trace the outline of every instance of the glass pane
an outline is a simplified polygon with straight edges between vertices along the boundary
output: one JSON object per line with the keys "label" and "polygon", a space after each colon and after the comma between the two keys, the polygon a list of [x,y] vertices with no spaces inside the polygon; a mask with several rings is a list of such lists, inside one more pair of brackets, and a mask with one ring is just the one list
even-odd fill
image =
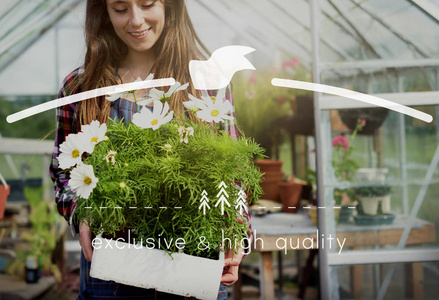
{"label": "glass pane", "polygon": [[[350,210],[342,213],[341,219],[342,223],[336,231],[366,231],[368,225],[375,230],[382,230],[399,229],[395,234],[399,237],[390,244],[396,245],[412,213],[413,206],[416,208],[414,225],[418,227],[427,225],[432,227],[431,234],[439,224],[439,218],[434,212],[438,211],[439,174],[437,165],[432,162],[438,146],[437,126],[435,121],[429,124],[407,117],[401,118],[398,113],[388,111],[384,109],[372,108],[374,109],[357,109],[341,110],[333,113],[333,121],[338,127],[333,127],[332,139],[330,147],[331,163],[334,173],[334,180],[327,179],[327,187],[335,189],[333,196],[335,206],[349,206]],[[435,117],[437,106],[424,106],[416,108],[431,114]],[[434,242],[437,246],[438,236],[431,237],[425,243]],[[349,228],[349,226],[360,226],[365,227],[360,230]],[[354,213],[348,219],[344,219],[346,213]],[[358,120],[365,120],[365,125],[357,124]],[[433,171],[430,177],[426,176],[429,169]]]}

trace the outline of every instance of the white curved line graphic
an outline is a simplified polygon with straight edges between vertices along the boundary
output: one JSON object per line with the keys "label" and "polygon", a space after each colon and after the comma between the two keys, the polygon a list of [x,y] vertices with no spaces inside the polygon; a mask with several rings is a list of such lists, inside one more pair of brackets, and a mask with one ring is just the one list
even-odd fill
{"label": "white curved line graphic", "polygon": [[273,78],[271,82],[273,86],[292,88],[312,91],[330,94],[343,97],[360,101],[392,110],[418,119],[428,123],[432,122],[433,118],[431,115],[409,107],[384,99],[378,97],[349,90],[332,86],[300,81],[285,79]]}
{"label": "white curved line graphic", "polygon": [[176,82],[172,77],[163,79],[149,80],[110,86],[80,93],[57,99],[31,107],[13,114],[9,115],[6,119],[8,123],[12,123],[45,111],[84,100],[101,96],[135,90],[153,88],[153,87],[170,86]]}

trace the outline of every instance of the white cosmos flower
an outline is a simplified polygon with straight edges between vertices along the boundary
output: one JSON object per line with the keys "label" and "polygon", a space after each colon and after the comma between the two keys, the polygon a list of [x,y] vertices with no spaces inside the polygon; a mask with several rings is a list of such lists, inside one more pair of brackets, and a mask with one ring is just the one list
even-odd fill
{"label": "white cosmos flower", "polygon": [[94,149],[94,146],[99,142],[106,140],[106,136],[105,135],[107,130],[107,126],[105,123],[101,124],[99,123],[101,122],[94,120],[96,121],[92,121],[89,125],[82,125],[81,129],[85,136],[86,140],[85,142],[90,146],[87,152],[92,153]]}
{"label": "white cosmos flower", "polygon": [[145,107],[141,109],[140,113],[135,113],[132,118],[132,123],[143,129],[150,128],[154,130],[158,129],[162,125],[168,123],[172,119],[173,115],[173,111],[169,111],[169,107],[168,103],[163,104],[158,100],[154,101],[153,111],[151,112],[149,108]]}
{"label": "white cosmos flower", "polygon": [[[204,109],[207,107],[204,101],[197,98],[190,94],[189,93],[189,97],[190,101],[183,102],[183,105],[189,110],[193,112],[196,112],[200,110],[200,109]],[[202,99],[204,99],[203,97],[202,95]]]}
{"label": "white cosmos flower", "polygon": [[81,164],[75,168],[71,171],[70,178],[68,185],[70,186],[72,190],[75,190],[76,194],[80,197],[84,199],[88,199],[91,193],[96,186],[99,179],[94,175],[93,166],[84,164]]}
{"label": "white cosmos flower", "polygon": [[180,137],[180,142],[188,143],[188,136],[193,136],[194,132],[194,131],[193,127],[186,127],[188,128],[183,127],[179,127],[178,130]]}
{"label": "white cosmos flower", "polygon": [[88,150],[89,150],[89,146],[87,144],[83,134],[79,133],[80,134],[69,134],[64,142],[60,146],[60,154],[58,157],[59,167],[62,169],[67,169],[81,163],[82,159],[82,154]]}
{"label": "white cosmos flower", "polygon": [[175,82],[169,89],[166,93],[163,91],[152,88],[149,93],[149,97],[142,101],[138,101],[139,106],[140,105],[150,105],[156,101],[156,100],[160,101],[164,103],[170,100],[171,96],[178,91],[184,90],[188,87],[189,83],[182,85],[178,82]]}
{"label": "white cosmos flower", "polygon": [[225,119],[230,120],[234,119],[229,114],[232,110],[232,106],[229,100],[225,100],[225,88],[218,91],[215,102],[211,97],[206,96],[202,96],[203,101],[205,107],[199,106],[200,111],[197,111],[197,117],[204,121],[209,122],[213,122],[217,123],[220,122],[224,122]]}
{"label": "white cosmos flower", "polygon": [[[125,98],[131,93],[135,93],[136,91],[137,90],[132,90],[130,91],[126,91],[124,92],[111,94],[106,97],[106,100],[113,102],[120,98]],[[148,76],[145,80],[146,81],[152,80],[154,74],[150,73]],[[133,82],[138,82],[143,80],[139,77]]]}
{"label": "white cosmos flower", "polygon": [[[106,97],[106,100],[113,102],[120,98],[126,98],[130,93],[134,93],[136,91],[134,90],[132,91],[128,91],[117,93],[111,94]],[[137,82],[142,81],[140,77],[139,77],[133,82]]]}
{"label": "white cosmos flower", "polygon": [[117,153],[116,151],[110,150],[107,155],[103,158],[108,164],[111,160],[111,162],[113,165],[116,163],[115,156]]}

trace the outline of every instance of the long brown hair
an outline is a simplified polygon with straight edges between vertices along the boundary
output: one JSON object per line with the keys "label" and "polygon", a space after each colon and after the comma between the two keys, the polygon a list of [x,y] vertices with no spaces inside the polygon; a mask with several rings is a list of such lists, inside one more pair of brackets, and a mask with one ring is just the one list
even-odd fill
{"label": "long brown hair", "polygon": [[[107,11],[106,0],[87,0],[85,29],[87,49],[84,64],[84,72],[73,88],[76,92],[81,85],[81,91],[85,91],[117,84],[116,64],[123,59],[127,52],[127,47],[115,33]],[[159,0],[164,2],[165,8],[165,24],[161,36],[153,47],[156,56],[156,60],[152,68],[155,78],[166,78],[171,77],[182,84],[191,81],[188,67],[190,60],[203,58],[210,53],[200,40],[194,29],[183,0]],[[110,109],[110,102],[105,100],[103,96],[83,101],[78,104],[76,113],[79,124],[89,124],[92,120],[107,121]],[[182,103],[187,98],[187,94],[199,95],[191,83],[187,90],[175,94],[169,103],[170,107],[177,113],[183,108]],[[199,47],[204,51],[205,55],[200,51]],[[195,117],[190,114],[191,119]]]}

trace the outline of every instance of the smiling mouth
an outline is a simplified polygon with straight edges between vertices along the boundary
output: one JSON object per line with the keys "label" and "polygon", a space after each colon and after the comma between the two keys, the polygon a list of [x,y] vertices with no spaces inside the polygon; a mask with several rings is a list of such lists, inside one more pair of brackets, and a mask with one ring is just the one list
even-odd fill
{"label": "smiling mouth", "polygon": [[146,34],[151,28],[149,28],[141,32],[131,32],[130,34],[134,36],[141,36]]}

